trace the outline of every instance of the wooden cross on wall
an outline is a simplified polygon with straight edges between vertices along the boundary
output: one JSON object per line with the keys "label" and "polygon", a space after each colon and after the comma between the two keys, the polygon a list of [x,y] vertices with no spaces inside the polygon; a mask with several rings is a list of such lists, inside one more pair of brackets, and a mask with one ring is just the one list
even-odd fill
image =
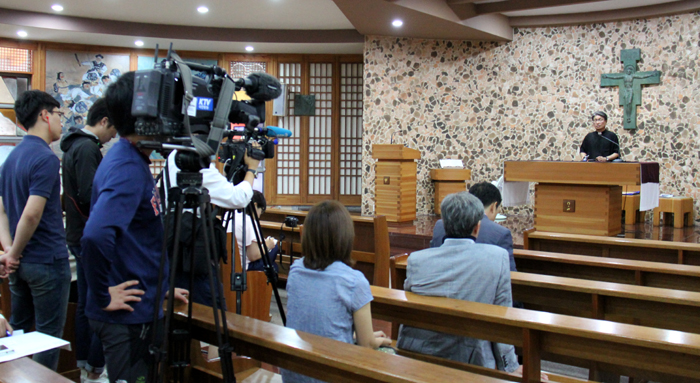
{"label": "wooden cross on wall", "polygon": [[641,105],[641,86],[651,84],[659,84],[661,72],[659,71],[638,72],[637,62],[641,60],[641,53],[640,49],[629,49],[621,51],[621,61],[624,67],[624,73],[618,73],[602,74],[601,79],[601,87],[615,86],[619,87],[619,105],[624,107],[624,116],[623,123],[624,129],[636,129],[637,106]]}

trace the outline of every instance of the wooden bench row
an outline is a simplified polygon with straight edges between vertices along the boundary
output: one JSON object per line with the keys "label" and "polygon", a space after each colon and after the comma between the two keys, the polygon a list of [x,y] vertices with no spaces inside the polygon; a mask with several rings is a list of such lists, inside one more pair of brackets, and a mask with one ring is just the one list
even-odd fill
{"label": "wooden bench row", "polygon": [[[371,286],[373,295],[372,310],[374,318],[447,333],[515,345],[522,349],[524,370],[523,382],[539,382],[541,360],[551,360],[590,368],[595,366],[608,371],[627,376],[664,382],[696,382],[700,377],[700,335],[676,331],[657,329],[607,321],[567,316],[523,309],[518,309],[439,297],[427,297],[398,290]],[[474,371],[474,367],[453,362],[447,362],[451,366]],[[506,378],[501,372],[490,370],[492,376]]]}
{"label": "wooden bench row", "polygon": [[[263,362],[329,382],[403,382],[408,383],[453,382],[497,383],[502,380],[435,365],[413,359],[392,355],[314,335],[227,312],[227,323],[235,352]],[[212,313],[210,308],[194,303],[192,317],[194,326],[193,335],[195,339],[216,344]],[[186,305],[181,305],[176,308],[176,321],[184,321],[186,314]]]}
{"label": "wooden bench row", "polygon": [[700,266],[694,266],[613,258],[605,258],[592,256],[549,252],[529,250],[515,249],[514,254],[518,270],[523,272],[602,281],[653,287],[700,292]]}
{"label": "wooden bench row", "polygon": [[531,250],[584,255],[611,258],[691,265],[700,266],[700,244],[694,243],[611,237],[532,231],[523,232],[524,240],[524,249]]}
{"label": "wooden bench row", "polygon": [[[530,309],[594,319],[604,319],[621,323],[628,323],[672,330],[700,333],[700,323],[697,319],[700,315],[700,293],[687,291],[614,283],[518,272],[511,272],[511,280],[513,300],[523,302],[526,308]],[[406,277],[407,256],[392,257],[392,286],[396,289],[403,289],[403,283]]]}

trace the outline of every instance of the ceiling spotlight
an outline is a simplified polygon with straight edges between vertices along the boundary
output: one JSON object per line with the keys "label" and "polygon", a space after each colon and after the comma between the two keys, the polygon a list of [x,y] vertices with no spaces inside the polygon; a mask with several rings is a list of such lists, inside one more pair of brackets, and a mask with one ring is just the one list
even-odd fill
{"label": "ceiling spotlight", "polygon": [[57,12],[60,12],[64,10],[63,6],[62,6],[58,4],[54,4],[53,6],[52,4],[52,9]]}
{"label": "ceiling spotlight", "polygon": [[399,19],[397,19],[393,21],[392,24],[395,27],[401,27],[403,25],[403,21]]}
{"label": "ceiling spotlight", "polygon": [[251,52],[254,51],[254,47],[252,46],[246,46],[245,49],[247,52]]}
{"label": "ceiling spotlight", "polygon": [[201,6],[197,8],[197,10],[198,12],[203,14],[208,12],[210,10],[205,6]]}
{"label": "ceiling spotlight", "polygon": [[135,43],[135,45],[140,47],[144,45],[144,42],[141,40],[136,40]]}
{"label": "ceiling spotlight", "polygon": [[27,37],[28,35],[29,34],[25,31],[21,30],[17,32],[17,35],[20,37]]}

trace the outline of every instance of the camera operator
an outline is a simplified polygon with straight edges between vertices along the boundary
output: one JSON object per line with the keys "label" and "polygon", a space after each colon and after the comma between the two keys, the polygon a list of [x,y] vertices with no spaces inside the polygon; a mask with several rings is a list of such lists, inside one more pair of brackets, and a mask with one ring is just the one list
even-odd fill
{"label": "camera operator", "polygon": [[[244,243],[246,248],[246,254],[247,270],[252,271],[264,271],[262,258],[255,231],[255,225],[253,225],[254,218],[249,215],[245,217],[246,231],[246,235],[243,239],[243,223],[244,217],[242,212],[235,212],[235,235],[239,251],[242,254]],[[268,256],[271,265],[278,271],[278,266],[275,262],[277,256],[279,252],[279,246],[274,238],[269,237],[264,240],[269,251]],[[258,218],[266,211],[266,200],[263,194],[255,190],[252,200],[253,207],[257,212]],[[263,233],[259,233],[261,239]]]}
{"label": "camera operator", "polygon": [[[199,170],[203,177],[202,187],[208,189],[212,204],[227,209],[238,209],[246,207],[250,202],[253,195],[252,187],[257,174],[255,170],[259,165],[259,161],[251,157],[246,153],[244,162],[248,169],[242,182],[234,186],[217,169],[214,162],[210,163],[209,167]],[[195,243],[196,254],[194,270],[189,270],[190,261],[189,256],[190,252],[189,241],[183,241],[181,235],[181,250],[180,265],[178,265],[175,286],[183,288],[189,287],[190,273],[194,272],[194,283],[190,292],[192,300],[197,303],[210,306],[212,301],[204,251],[197,251],[203,249],[203,237],[200,232]],[[177,185],[176,177],[180,169],[176,163],[177,149],[168,156],[167,163],[167,172],[170,188]],[[223,297],[223,284],[219,283],[217,296],[219,304],[225,308],[226,304]],[[186,226],[191,221],[191,217],[182,217],[183,228],[181,232],[185,234]],[[211,266],[213,273],[218,274],[218,262],[212,262]],[[225,242],[219,246],[224,252],[226,247]],[[216,229],[222,228],[217,219],[214,225],[220,225]],[[225,233],[220,240],[226,241]],[[257,148],[257,142],[252,147]],[[192,228],[188,228],[191,233]]]}
{"label": "camera operator", "polygon": [[[168,288],[166,277],[163,281],[161,296],[156,296],[163,237],[163,228],[160,209],[160,198],[149,167],[151,150],[138,147],[137,143],[148,138],[135,135],[135,119],[131,113],[134,85],[134,71],[123,75],[108,88],[105,94],[109,118],[116,128],[121,138],[108,152],[97,169],[93,184],[90,215],[85,227],[82,242],[82,255],[88,287],[88,294],[85,311],[92,329],[102,340],[110,381],[144,382],[148,374],[149,350],[155,306],[161,307]],[[187,291],[180,289],[175,289],[175,298],[186,302]]]}

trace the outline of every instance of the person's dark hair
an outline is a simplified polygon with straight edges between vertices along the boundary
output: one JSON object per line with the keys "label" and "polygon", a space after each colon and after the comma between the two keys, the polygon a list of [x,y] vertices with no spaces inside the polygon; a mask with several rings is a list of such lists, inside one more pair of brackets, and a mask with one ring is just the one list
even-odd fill
{"label": "person's dark hair", "polygon": [[263,210],[261,211],[264,213],[266,209],[266,200],[263,193],[260,192],[254,189],[253,194],[253,195],[251,199],[251,203],[254,203],[258,207]]}
{"label": "person's dark hair", "polygon": [[496,202],[496,207],[500,206],[502,202],[502,198],[500,192],[497,187],[492,184],[488,182],[482,182],[474,185],[469,189],[469,193],[477,197],[482,203],[485,208]]}
{"label": "person's dark hair", "polygon": [[135,126],[136,118],[132,116],[131,111],[133,96],[135,73],[132,71],[124,74],[116,81],[111,84],[107,89],[104,97],[106,101],[108,112],[108,116],[110,120],[116,128],[120,136],[124,137],[135,133]]}
{"label": "person's dark hair", "polygon": [[98,58],[102,59],[105,57],[101,54],[96,54],[95,57]]}
{"label": "person's dark hair", "polygon": [[59,101],[47,93],[39,90],[30,90],[25,92],[16,100],[14,108],[18,122],[26,129],[30,129],[33,128],[37,121],[38,117],[42,110],[47,110],[48,112],[52,112],[60,107]]}
{"label": "person's dark hair", "polygon": [[599,116],[603,118],[606,122],[608,121],[608,117],[606,113],[602,111],[598,111],[594,113],[591,118],[592,120],[597,116]]}
{"label": "person's dark hair", "polygon": [[337,260],[351,266],[354,262],[351,256],[355,233],[352,219],[348,211],[340,202],[333,200],[328,200],[320,203],[311,208],[304,221],[304,228],[302,236],[302,248],[304,255],[304,266],[309,269],[323,270]]}
{"label": "person's dark hair", "polygon": [[99,123],[104,117],[108,117],[107,105],[104,98],[100,98],[91,106],[88,112],[87,119],[87,125],[93,127]]}
{"label": "person's dark hair", "polygon": [[102,80],[106,79],[110,79],[111,78],[107,75],[103,75],[101,78]]}
{"label": "person's dark hair", "polygon": [[57,72],[57,80],[60,80],[61,79],[60,76],[63,72]]}
{"label": "person's dark hair", "polygon": [[[440,205],[442,218],[447,238],[466,238],[470,236],[476,226],[482,218],[484,214],[484,207],[480,200],[475,196],[465,191],[448,195]],[[306,223],[303,228],[306,230]]]}

